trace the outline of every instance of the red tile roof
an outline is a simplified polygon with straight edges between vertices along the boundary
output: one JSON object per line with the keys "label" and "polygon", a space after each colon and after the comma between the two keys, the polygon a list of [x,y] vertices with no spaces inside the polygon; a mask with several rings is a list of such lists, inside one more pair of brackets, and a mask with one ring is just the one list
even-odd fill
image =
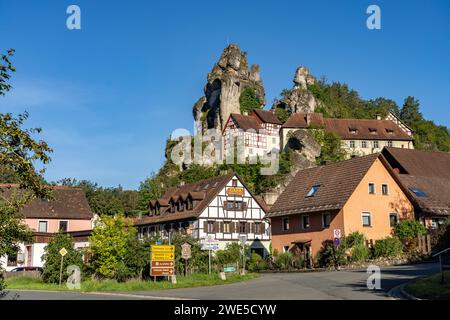
{"label": "red tile roof", "polygon": [[275,124],[282,125],[282,123],[274,113],[270,111],[266,110],[258,109],[254,109],[250,115],[251,117],[253,112],[263,123],[270,123]]}
{"label": "red tile roof", "polygon": [[257,133],[262,128],[260,124],[254,117],[250,116],[241,115],[241,114],[232,113],[230,116],[239,128],[245,131],[252,129],[256,131]]}
{"label": "red tile roof", "polygon": [[[78,188],[71,188],[63,186],[48,186],[51,188],[54,199],[52,200],[35,199],[25,205],[21,212],[25,218],[74,219],[87,220],[93,218],[93,213],[90,208],[83,190]],[[22,193],[21,189],[18,189],[18,185],[10,184],[0,184],[0,194],[4,195],[7,197],[11,195],[14,189],[16,189]]]}
{"label": "red tile roof", "polygon": [[[347,201],[368,170],[381,154],[378,153],[355,158],[328,165],[315,167],[299,171],[274,204],[269,211],[268,217],[274,217],[300,213],[317,212],[328,210],[340,210]],[[311,197],[307,197],[308,192],[312,189],[313,186],[319,186],[317,193]]]}
{"label": "red tile roof", "polygon": [[308,128],[309,126],[307,122],[307,115],[310,116],[310,124],[316,125],[318,126],[322,126],[324,125],[324,121],[323,116],[321,113],[306,113],[303,112],[299,113],[295,113],[291,115],[288,119],[282,126],[284,128]]}

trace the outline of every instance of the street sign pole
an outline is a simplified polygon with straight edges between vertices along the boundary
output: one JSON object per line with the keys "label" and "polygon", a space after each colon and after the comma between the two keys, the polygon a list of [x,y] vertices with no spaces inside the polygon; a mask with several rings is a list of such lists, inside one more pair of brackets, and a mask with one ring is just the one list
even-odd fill
{"label": "street sign pole", "polygon": [[64,255],[61,255],[61,258],[60,271],[59,283],[59,287],[61,287],[62,278],[62,274],[63,264]]}
{"label": "street sign pole", "polygon": [[211,250],[208,250],[209,254],[209,274],[211,274]]}

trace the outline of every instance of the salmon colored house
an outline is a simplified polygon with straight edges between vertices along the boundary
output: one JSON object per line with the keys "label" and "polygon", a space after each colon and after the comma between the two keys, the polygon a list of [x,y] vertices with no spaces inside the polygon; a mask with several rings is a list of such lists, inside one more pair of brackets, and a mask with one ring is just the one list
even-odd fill
{"label": "salmon colored house", "polygon": [[[53,198],[52,200],[40,199],[35,199],[26,204],[21,211],[25,222],[29,228],[33,233],[32,242],[19,244],[20,250],[14,255],[0,257],[0,264],[8,271],[17,267],[25,266],[28,267],[40,267],[44,264],[41,258],[44,252],[44,248],[54,234],[60,231],[69,233],[74,237],[74,241],[79,242],[76,238],[81,231],[89,233],[92,228],[94,217],[83,190],[78,188],[72,188],[60,186],[51,186]],[[6,197],[16,190],[19,190],[18,185],[10,184],[0,184],[0,195]],[[85,240],[80,240],[81,242],[76,244],[75,247],[85,245]]]}
{"label": "salmon colored house", "polygon": [[332,164],[299,171],[271,208],[268,215],[271,221],[272,239],[272,248],[280,252],[302,252],[311,257],[316,255],[322,247],[324,241],[333,240],[336,232],[344,236],[356,231],[363,233],[370,245],[376,240],[392,235],[392,229],[400,219],[414,219],[414,211],[413,206],[398,183],[396,176],[382,155],[377,153]]}

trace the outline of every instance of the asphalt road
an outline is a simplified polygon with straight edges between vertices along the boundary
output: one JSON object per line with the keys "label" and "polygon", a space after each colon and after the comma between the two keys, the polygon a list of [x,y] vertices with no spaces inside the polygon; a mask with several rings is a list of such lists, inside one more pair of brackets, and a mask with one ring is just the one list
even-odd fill
{"label": "asphalt road", "polygon": [[298,300],[308,299],[313,300],[337,300],[346,299],[355,300],[394,299],[387,294],[392,289],[414,278],[440,271],[438,264],[431,264],[427,264],[381,268],[381,290],[368,290],[366,285],[368,276],[366,270],[295,273],[276,273],[264,274],[259,278],[248,281],[226,285],[205,287],[166,290],[100,293],[64,292],[10,290],[3,299],[36,300],[130,300],[165,299],[173,300],[184,299],[192,299],[209,300],[213,299],[228,300],[236,300],[245,299],[252,300],[275,299]]}

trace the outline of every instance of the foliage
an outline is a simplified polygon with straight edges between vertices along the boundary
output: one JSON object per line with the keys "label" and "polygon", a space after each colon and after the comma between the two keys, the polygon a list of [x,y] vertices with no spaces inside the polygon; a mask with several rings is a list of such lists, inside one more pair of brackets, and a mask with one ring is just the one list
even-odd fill
{"label": "foliage", "polygon": [[[231,242],[226,245],[225,250],[220,250],[216,251],[215,256],[217,263],[221,269],[222,269],[224,265],[229,264],[233,264],[237,263],[240,269],[241,267],[242,269],[242,246],[237,242]],[[248,252],[248,247],[247,245],[244,249],[245,252]]]}
{"label": "foliage", "polygon": [[294,261],[294,257],[292,253],[290,252],[283,252],[285,253],[280,253],[276,258],[276,264],[280,269],[285,270],[290,269],[292,266]]}
{"label": "foliage", "polygon": [[394,233],[400,240],[405,241],[411,241],[419,236],[426,235],[427,231],[425,227],[420,221],[416,220],[402,220],[395,226]]}
{"label": "foliage", "polygon": [[374,248],[374,256],[375,258],[384,257],[395,257],[402,253],[402,244],[400,240],[396,237],[387,237],[387,238],[375,241]]}
{"label": "foliage", "polygon": [[143,253],[143,243],[134,241],[137,236],[137,231],[130,221],[126,221],[123,216],[114,216],[103,215],[97,222],[89,239],[90,243],[89,252],[91,255],[89,263],[92,270],[97,277],[114,279],[121,281],[133,277],[140,276],[145,265],[148,259]]}
{"label": "foliage", "polygon": [[323,245],[321,249],[317,255],[317,261],[320,267],[327,267],[332,266],[337,267],[346,263],[345,249],[344,245],[335,246],[333,241],[324,241]]}
{"label": "foliage", "polygon": [[276,108],[274,112],[278,119],[283,123],[287,121],[290,115],[285,109],[281,108]]}
{"label": "foliage", "polygon": [[2,54],[0,60],[0,96],[4,96],[6,92],[10,90],[11,86],[8,82],[11,76],[11,72],[15,72],[16,70],[14,66],[12,64],[10,59],[14,54],[15,50],[11,48],[11,49],[7,50],[6,54]]}
{"label": "foliage", "polygon": [[263,101],[257,97],[255,88],[247,87],[241,93],[239,100],[241,113],[248,112],[250,112],[255,109],[259,109],[262,107]]}
{"label": "foliage", "polygon": [[70,235],[63,233],[57,233],[51,239],[47,246],[44,248],[44,252],[42,259],[44,261],[44,271],[42,275],[43,281],[49,283],[59,283],[61,263],[61,256],[59,252],[62,248],[66,248],[67,253],[64,257],[62,271],[62,284],[66,281],[69,276],[66,271],[68,266],[73,265],[77,265],[81,269],[83,265],[82,256],[80,252],[75,249]]}
{"label": "foliage", "polygon": [[[51,191],[45,187],[43,178],[44,166],[50,162],[49,155],[52,151],[45,141],[36,140],[36,136],[41,132],[41,128],[33,128],[29,129],[23,128],[29,114],[25,112],[16,118],[10,113],[0,113],[0,179],[6,182],[13,182],[19,184],[20,190],[2,188],[0,192],[0,257],[9,254],[16,254],[18,249],[18,243],[30,240],[31,234],[23,220],[20,211],[27,202],[36,197],[51,198]],[[10,73],[16,71],[9,60],[15,51],[11,48],[6,54],[1,56],[0,63],[0,95],[4,96],[12,87],[9,83]],[[0,293],[4,287],[4,283],[0,277]],[[36,165],[43,167],[40,171],[36,171]]]}
{"label": "foliage", "polygon": [[344,160],[346,155],[345,151],[341,148],[341,140],[339,136],[334,133],[328,132],[322,129],[315,129],[311,130],[312,135],[315,139],[321,146],[321,151],[320,155],[317,159],[317,164],[328,163],[332,163]]}
{"label": "foliage", "polygon": [[260,255],[256,253],[252,253],[250,257],[250,259],[248,259],[246,269],[251,272],[265,270],[269,267],[268,266],[267,261],[263,259]]}
{"label": "foliage", "polygon": [[350,255],[350,260],[353,262],[359,262],[364,261],[370,258],[371,253],[370,249],[366,246],[365,241],[365,237],[362,233],[358,232],[354,232],[343,238],[343,244],[347,249],[347,251]]}

